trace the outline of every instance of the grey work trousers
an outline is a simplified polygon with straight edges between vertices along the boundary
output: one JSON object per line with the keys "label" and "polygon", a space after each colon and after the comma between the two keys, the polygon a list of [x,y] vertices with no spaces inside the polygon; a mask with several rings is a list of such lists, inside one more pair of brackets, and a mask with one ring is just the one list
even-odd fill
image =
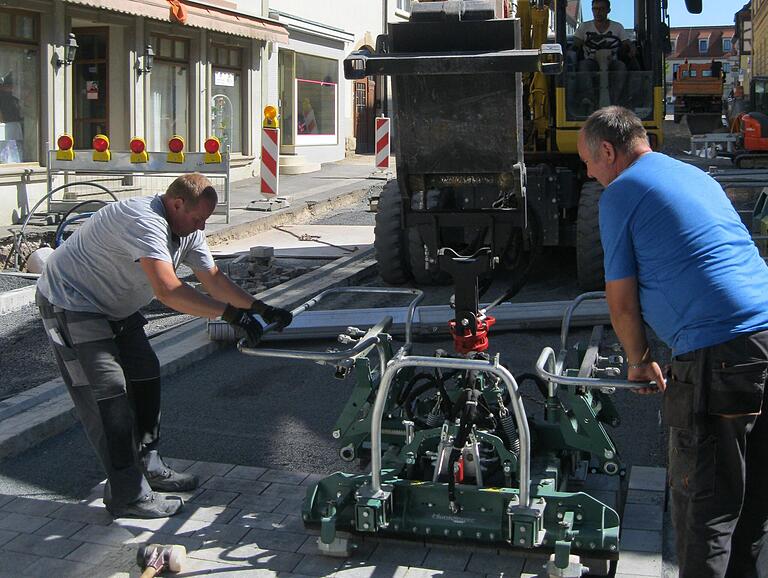
{"label": "grey work trousers", "polygon": [[143,329],[147,321],[138,313],[121,321],[109,321],[104,315],[66,310],[54,306],[38,291],[36,301],[59,368],[87,436],[104,468],[108,480],[104,499],[106,504],[117,508],[135,501],[151,491],[146,475],[164,467],[158,455],[160,412],[160,382],[159,362]]}
{"label": "grey work trousers", "polygon": [[673,359],[671,377],[664,395],[664,417],[670,430],[668,475],[673,519],[676,534],[680,578],[768,578],[768,501],[764,493],[768,488],[768,391],[765,384],[768,373],[768,331],[739,336],[727,342],[678,356]]}

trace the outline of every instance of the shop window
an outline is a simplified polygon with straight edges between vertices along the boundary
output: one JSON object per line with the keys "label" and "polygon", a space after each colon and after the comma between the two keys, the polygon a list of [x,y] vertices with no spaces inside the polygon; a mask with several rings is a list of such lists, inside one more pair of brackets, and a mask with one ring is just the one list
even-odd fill
{"label": "shop window", "polygon": [[295,59],[296,65],[296,144],[337,144],[337,111],[338,61],[296,53]]}
{"label": "shop window", "polygon": [[149,146],[156,150],[165,150],[169,139],[174,135],[180,135],[188,142],[188,124],[189,120],[188,107],[189,100],[188,77],[188,44],[187,40],[155,36],[151,38],[151,45],[158,47],[150,75],[149,126]]}
{"label": "shop window", "polygon": [[242,94],[241,73],[242,49],[237,47],[223,46],[214,45],[211,50],[213,69],[212,67],[211,128],[212,134],[221,140],[222,150],[228,149],[232,152],[242,152]]}
{"label": "shop window", "polygon": [[40,72],[39,74],[38,21],[35,15],[0,8],[0,164],[35,162],[39,160]]}

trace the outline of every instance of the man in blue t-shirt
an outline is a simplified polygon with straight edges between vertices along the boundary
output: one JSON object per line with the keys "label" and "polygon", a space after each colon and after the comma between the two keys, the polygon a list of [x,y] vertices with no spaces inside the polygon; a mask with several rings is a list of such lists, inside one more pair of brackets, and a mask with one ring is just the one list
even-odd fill
{"label": "man in blue t-shirt", "polygon": [[[670,429],[668,474],[681,578],[738,577],[768,577],[768,501],[760,494],[768,485],[768,430],[766,377],[768,373],[768,270],[739,217],[718,183],[699,169],[652,151],[640,119],[622,107],[606,107],[590,115],[579,135],[578,148],[589,174],[605,187],[600,200],[600,228],[605,257],[606,295],[614,328],[626,352],[630,381],[655,381],[664,393],[664,417]],[[673,358],[669,383],[650,353],[644,322],[672,348]],[[641,394],[658,390],[639,388]]]}

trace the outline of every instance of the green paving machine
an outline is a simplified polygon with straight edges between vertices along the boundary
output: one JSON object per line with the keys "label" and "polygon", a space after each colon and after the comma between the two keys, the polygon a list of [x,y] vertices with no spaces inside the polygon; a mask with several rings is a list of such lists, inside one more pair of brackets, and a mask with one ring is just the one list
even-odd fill
{"label": "green paving machine", "polygon": [[[469,352],[436,351],[433,356],[412,355],[411,325],[422,292],[414,288],[330,288],[293,311],[295,318],[329,296],[344,293],[412,296],[402,328],[406,342],[395,352],[391,335],[393,319],[388,315],[366,330],[350,327],[338,340],[350,347],[319,352],[249,347],[241,340],[239,351],[254,356],[312,361],[333,366],[337,378],[354,377],[355,386],[332,432],[343,460],[371,465],[369,473],[337,472],[308,487],[302,513],[305,525],[319,529],[318,547],[327,555],[347,555],[350,533],[506,546],[524,552],[549,553],[548,575],[575,578],[588,568],[593,575],[609,575],[620,550],[620,521],[617,504],[605,504],[582,489],[596,477],[618,482],[626,470],[608,430],[621,422],[610,395],[618,388],[633,388],[639,385],[618,379],[623,359],[615,348],[605,348],[602,325],[595,326],[589,343],[574,348],[567,345],[572,312],[584,301],[604,298],[604,293],[587,293],[574,300],[563,317],[559,353],[545,347],[537,361],[535,374],[513,376],[497,355],[487,354],[487,340]],[[541,416],[529,415],[522,396],[534,393],[533,401]],[[479,318],[492,324],[488,309],[477,309]]]}

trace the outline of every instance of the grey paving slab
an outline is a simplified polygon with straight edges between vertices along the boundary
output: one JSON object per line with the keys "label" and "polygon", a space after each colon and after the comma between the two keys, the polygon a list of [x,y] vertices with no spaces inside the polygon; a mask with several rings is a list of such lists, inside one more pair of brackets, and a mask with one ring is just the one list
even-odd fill
{"label": "grey paving slab", "polygon": [[4,495],[5,494],[0,494],[0,508],[5,504],[16,499],[14,496]]}
{"label": "grey paving slab", "polygon": [[654,504],[663,505],[665,502],[665,492],[661,491],[637,490],[631,490],[627,492],[626,499],[626,503],[647,504]]}
{"label": "grey paving slab", "polygon": [[313,485],[317,482],[327,477],[327,474],[314,473],[309,475],[299,484],[302,486],[308,486]]}
{"label": "grey paving slab", "polygon": [[484,573],[488,576],[502,577],[518,577],[522,571],[525,561],[524,557],[507,554],[493,554],[489,552],[478,552],[472,554],[466,568],[469,572]]}
{"label": "grey paving slab", "polygon": [[644,576],[651,576],[657,578],[661,575],[662,567],[662,557],[661,553],[640,552],[625,552],[621,554],[617,567],[617,573]]}
{"label": "grey paving slab", "polygon": [[285,498],[280,502],[274,510],[274,512],[296,515],[301,514],[304,498],[303,494],[301,496]]}
{"label": "grey paving slab", "polygon": [[1,506],[1,509],[4,511],[35,516],[48,516],[53,512],[61,507],[60,503],[38,499],[19,497]]}
{"label": "grey paving slab", "polygon": [[49,522],[49,518],[38,516],[31,516],[23,514],[10,513],[0,519],[0,529],[16,531],[27,533],[32,533]]}
{"label": "grey paving slab", "polygon": [[292,572],[302,560],[302,555],[290,552],[273,551],[261,548],[253,544],[241,544],[225,547],[221,545],[212,544],[204,546],[189,553],[189,557],[198,559],[236,565],[246,565],[252,568],[277,572]]}
{"label": "grey paving slab", "polygon": [[249,531],[242,540],[243,543],[249,543],[261,548],[278,550],[280,551],[295,552],[299,549],[306,539],[307,535],[289,532],[266,530],[256,528],[247,530]]}
{"label": "grey paving slab", "polygon": [[88,542],[110,546],[116,546],[131,543],[136,535],[139,531],[131,531],[131,529],[122,527],[118,524],[113,524],[109,526],[103,526],[88,524],[72,536],[72,540],[77,540],[83,542]]}
{"label": "grey paving slab", "polygon": [[637,552],[650,552],[657,553],[662,551],[663,541],[662,531],[656,531],[629,529],[624,529],[621,533],[621,548],[622,552],[636,551]]}
{"label": "grey paving slab", "polygon": [[44,576],[54,576],[57,578],[80,578],[84,576],[92,576],[97,575],[98,568],[93,565],[70,560],[45,557],[40,557],[33,563],[27,567],[22,571],[22,575],[35,577],[38,578]]}
{"label": "grey paving slab", "polygon": [[477,574],[469,572],[445,570],[440,570],[425,568],[420,568],[410,567],[406,573],[405,578],[484,578],[484,574]]}
{"label": "grey paving slab", "polygon": [[[116,556],[120,549],[115,547],[111,547],[87,542],[81,545],[64,558],[68,560],[94,565],[98,565],[108,558]],[[136,549],[131,547],[131,551],[135,555]]]}
{"label": "grey paving slab", "polygon": [[50,538],[63,537],[69,537],[81,530],[85,525],[84,523],[58,519],[51,519],[49,522],[34,532],[37,535],[46,536]]}
{"label": "grey paving slab", "polygon": [[409,569],[405,566],[383,565],[363,565],[354,567],[341,567],[333,573],[333,578],[404,578]]}
{"label": "grey paving slab", "polygon": [[8,530],[0,530],[0,546],[11,540],[19,534],[19,532]]}
{"label": "grey paving slab", "polygon": [[615,510],[618,510],[618,492],[614,491],[604,490],[590,490],[589,494],[596,499]]}
{"label": "grey paving slab", "polygon": [[427,554],[427,550],[422,544],[416,543],[415,544],[398,542],[394,543],[388,543],[380,542],[369,559],[371,563],[375,563],[392,564],[409,566],[421,567]]}
{"label": "grey paving slab", "polygon": [[311,528],[305,527],[302,517],[299,515],[292,515],[285,515],[283,521],[276,525],[275,525],[274,529],[306,534],[309,535],[319,535],[319,528]]}
{"label": "grey paving slab", "polygon": [[263,512],[273,512],[285,501],[281,498],[276,496],[270,496],[243,494],[234,499],[229,505],[231,507],[241,509],[244,511]]}
{"label": "grey paving slab", "polygon": [[5,576],[17,576],[38,559],[34,556],[29,554],[17,553],[10,554],[9,552],[0,550],[0,575]]}
{"label": "grey paving slab", "polygon": [[177,458],[169,458],[163,457],[164,461],[173,469],[178,472],[184,472],[196,462],[193,460],[189,460]]}
{"label": "grey paving slab", "polygon": [[271,482],[275,482],[283,484],[291,484],[300,485],[310,475],[307,473],[287,471],[283,470],[270,469],[262,475],[260,479],[262,481]]}
{"label": "grey paving slab", "polygon": [[227,477],[231,477],[249,480],[256,480],[267,471],[267,468],[249,466],[237,465],[224,476]]}
{"label": "grey paving slab", "polygon": [[629,490],[636,490],[664,491],[666,486],[666,468],[638,466],[632,466],[629,479]]}
{"label": "grey paving slab", "polygon": [[240,509],[223,506],[201,506],[194,503],[185,503],[183,510],[176,517],[213,522],[223,524],[230,523],[233,518],[240,513]]}
{"label": "grey paving slab", "polygon": [[68,538],[64,538],[50,539],[44,536],[28,534],[21,534],[16,537],[2,546],[2,550],[10,552],[17,552],[34,556],[44,556],[62,558],[64,557],[81,545],[82,541]]}
{"label": "grey paving slab", "polygon": [[207,490],[215,490],[233,492],[261,494],[269,485],[269,483],[261,480],[252,480],[226,476],[213,476],[204,483],[202,487]]}
{"label": "grey paving slab", "polygon": [[276,514],[268,512],[241,512],[231,520],[230,524],[241,525],[250,528],[257,528],[267,530],[295,531],[293,526],[283,523],[288,516],[284,514]]}
{"label": "grey paving slab", "polygon": [[184,546],[188,553],[198,549],[204,544],[200,538],[192,536],[182,536],[169,534],[161,532],[142,531],[125,545],[160,544],[176,544]]}
{"label": "grey paving slab", "polygon": [[[369,560],[372,554],[379,544],[371,542],[364,542],[358,539],[358,537],[349,535],[346,533],[338,532],[337,537],[345,537],[349,539],[350,560]],[[307,536],[305,541],[299,549],[298,553],[312,556],[323,555],[319,548],[319,536]]]}
{"label": "grey paving slab", "polygon": [[238,496],[238,492],[232,492],[216,490],[211,489],[211,490],[204,489],[204,490],[190,499],[190,503],[194,503],[195,505],[218,506],[226,506],[232,503]]}
{"label": "grey paving slab", "polygon": [[470,560],[471,552],[462,549],[445,547],[431,547],[423,563],[423,567],[431,569],[448,570],[453,571],[459,569],[463,571],[467,566]]}
{"label": "grey paving slab", "polygon": [[88,504],[63,504],[60,508],[50,514],[51,518],[74,521],[78,521],[94,525],[108,526],[112,523],[113,519],[103,506],[98,507]]}
{"label": "grey paving slab", "polygon": [[663,509],[661,504],[626,504],[623,515],[622,523],[622,528],[644,530],[656,530],[661,531],[663,528]]}
{"label": "grey paving slab", "polygon": [[[295,569],[296,572],[312,576],[333,576],[335,572],[344,566],[346,561],[343,559],[317,555],[305,555]],[[358,566],[365,566],[365,561],[360,561]]]}
{"label": "grey paving slab", "polygon": [[289,484],[277,482],[272,482],[267,488],[263,490],[262,495],[279,496],[288,499],[295,499],[299,498],[303,499],[306,493],[307,489],[306,487],[295,484]]}
{"label": "grey paving slab", "polygon": [[229,524],[220,524],[197,520],[187,520],[176,530],[175,535],[188,536],[199,538],[205,543],[212,542],[236,544],[248,533],[249,528],[241,526]]}

